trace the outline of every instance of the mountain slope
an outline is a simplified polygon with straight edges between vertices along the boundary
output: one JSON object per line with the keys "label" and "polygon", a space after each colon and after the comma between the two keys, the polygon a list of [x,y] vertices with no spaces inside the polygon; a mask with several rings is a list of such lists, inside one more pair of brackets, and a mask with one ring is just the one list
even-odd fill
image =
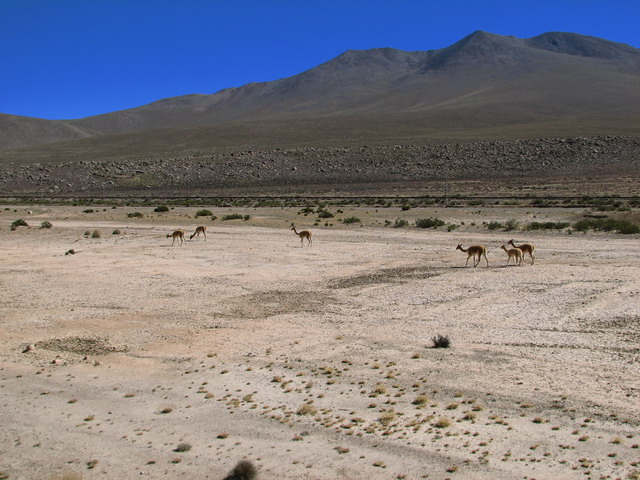
{"label": "mountain slope", "polygon": [[76,120],[52,121],[0,116],[0,146],[11,147],[75,139],[87,136],[118,134],[158,129],[190,128],[196,126],[264,122],[260,129],[273,127],[295,130],[300,120],[331,118],[358,118],[358,122],[346,122],[356,129],[359,121],[366,130],[368,122],[378,124],[390,115],[396,120],[414,127],[427,123],[455,124],[456,129],[469,130],[503,127],[507,130],[517,125],[550,123],[570,128],[583,120],[597,130],[601,127],[604,133],[614,133],[617,124],[640,128],[640,50],[626,45],[572,33],[552,32],[527,39],[502,36],[479,31],[441,50],[409,52],[388,48],[346,52],[332,60],[294,76],[269,82],[247,84],[241,87],[226,89],[211,95],[190,95],[164,99],[140,107]]}

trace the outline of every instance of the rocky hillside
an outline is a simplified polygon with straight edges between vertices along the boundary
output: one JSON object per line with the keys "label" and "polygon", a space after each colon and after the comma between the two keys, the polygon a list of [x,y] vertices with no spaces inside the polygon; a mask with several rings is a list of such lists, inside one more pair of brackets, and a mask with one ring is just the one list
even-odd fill
{"label": "rocky hillside", "polygon": [[564,177],[583,177],[591,175],[636,175],[640,173],[640,138],[605,136],[506,141],[490,141],[437,145],[400,144],[387,146],[314,147],[241,151],[208,155],[127,161],[91,161],[38,164],[7,164],[0,166],[0,190],[6,195],[40,192],[44,195],[78,194],[102,196],[135,194],[145,196],[176,194],[193,196],[214,195],[222,191],[286,193],[312,190],[330,192],[335,185],[350,185],[355,192],[361,185],[394,185],[399,188],[411,183],[447,179],[494,181],[533,177],[560,180]]}

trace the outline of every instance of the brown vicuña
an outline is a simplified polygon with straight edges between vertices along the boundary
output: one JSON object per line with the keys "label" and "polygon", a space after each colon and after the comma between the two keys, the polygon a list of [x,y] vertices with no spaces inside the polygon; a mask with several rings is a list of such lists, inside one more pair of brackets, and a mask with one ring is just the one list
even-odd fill
{"label": "brown vicu\u00f1a", "polygon": [[508,266],[511,258],[515,259],[514,260],[514,265],[523,265],[523,251],[519,248],[512,248],[508,249],[505,244],[500,247],[506,252],[508,256],[507,261]]}
{"label": "brown vicu\u00f1a", "polygon": [[167,238],[172,237],[173,241],[172,242],[172,247],[177,239],[179,239],[181,246],[184,242],[184,238],[185,234],[183,230],[177,230],[172,233],[173,234],[169,234],[168,233]]}
{"label": "brown vicu\u00f1a", "polygon": [[301,241],[301,245],[304,246],[303,240],[306,238],[308,242],[308,246],[312,246],[312,235],[310,231],[304,230],[299,232],[295,229],[297,228],[293,224],[291,230],[300,237]]}
{"label": "brown vicu\u00f1a", "polygon": [[205,226],[198,226],[195,230],[195,231],[190,237],[190,239],[194,239],[192,238],[197,235],[199,239],[200,234],[203,234],[204,236],[205,242],[206,240],[206,233],[207,227]]}
{"label": "brown vicu\u00f1a", "polygon": [[479,245],[475,245],[471,246],[466,249],[464,249],[460,243],[455,249],[460,250],[468,254],[467,260],[464,266],[467,266],[469,260],[473,255],[474,259],[474,268],[480,263],[482,255],[484,257],[488,268],[487,250],[485,246]]}
{"label": "brown vicu\u00f1a", "polygon": [[510,245],[514,247],[514,248],[518,248],[523,252],[523,256],[524,258],[524,254],[528,254],[530,256],[531,260],[531,264],[533,265],[536,257],[535,249],[536,249],[535,245],[532,243],[525,243],[518,245],[514,244],[514,242],[512,238],[508,243]]}

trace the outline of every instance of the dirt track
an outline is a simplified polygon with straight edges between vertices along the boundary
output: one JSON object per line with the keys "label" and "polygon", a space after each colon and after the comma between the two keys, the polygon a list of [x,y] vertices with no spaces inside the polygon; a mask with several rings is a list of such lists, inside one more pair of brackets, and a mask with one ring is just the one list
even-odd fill
{"label": "dirt track", "polygon": [[[314,479],[478,478],[482,479],[637,478],[640,406],[640,277],[637,264],[637,236],[547,234],[350,227],[314,229],[314,247],[302,249],[283,212],[282,226],[210,225],[208,239],[173,246],[165,236],[179,221],[116,221],[107,215],[81,220],[75,212],[55,208],[33,216],[32,225],[49,218],[53,229],[22,228],[10,233],[8,213],[0,217],[0,313],[0,470],[11,478],[46,478],[59,471],[81,472],[84,478],[220,478],[242,457],[258,466],[261,478]],[[504,267],[506,255],[498,248],[512,236],[538,244],[538,259],[534,266]],[[454,247],[477,242],[488,245],[490,267],[464,268],[465,256]],[[428,349],[436,333],[452,338],[451,349]],[[84,231],[101,228],[102,238],[84,237]],[[187,452],[173,451],[181,442],[192,446]],[[21,353],[31,343],[36,350]]]}

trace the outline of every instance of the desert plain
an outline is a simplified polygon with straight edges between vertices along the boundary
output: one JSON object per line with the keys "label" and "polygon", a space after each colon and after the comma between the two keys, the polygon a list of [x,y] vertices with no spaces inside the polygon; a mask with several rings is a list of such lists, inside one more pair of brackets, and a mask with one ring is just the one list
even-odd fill
{"label": "desert plain", "polygon": [[[97,208],[90,214],[81,206],[5,205],[0,212],[0,479],[111,478],[221,479],[242,458],[254,463],[261,479],[640,479],[640,283],[637,235],[487,230],[481,222],[514,218],[523,225],[533,220],[574,221],[584,212],[559,208],[420,208],[344,207],[342,217],[358,216],[363,222],[316,226],[296,208],[211,208],[219,219],[194,218],[195,207],[178,207],[162,215],[147,207]],[[505,267],[506,255],[499,247],[512,238],[537,244],[536,263]],[[461,226],[455,229],[391,228],[384,220],[438,217]],[[466,255],[454,248],[478,243],[487,245],[489,265],[465,266]],[[313,245],[308,247],[289,229],[292,222],[313,232]],[[177,228],[185,228],[187,241],[181,246],[165,236]],[[448,336],[450,348],[433,348],[433,336]],[[207,237],[188,238],[199,223],[208,226]],[[223,214],[251,214],[250,220],[221,221]],[[30,227],[8,228],[17,217],[25,219]],[[142,218],[126,217],[137,210]],[[53,227],[37,228],[45,220]]]}

